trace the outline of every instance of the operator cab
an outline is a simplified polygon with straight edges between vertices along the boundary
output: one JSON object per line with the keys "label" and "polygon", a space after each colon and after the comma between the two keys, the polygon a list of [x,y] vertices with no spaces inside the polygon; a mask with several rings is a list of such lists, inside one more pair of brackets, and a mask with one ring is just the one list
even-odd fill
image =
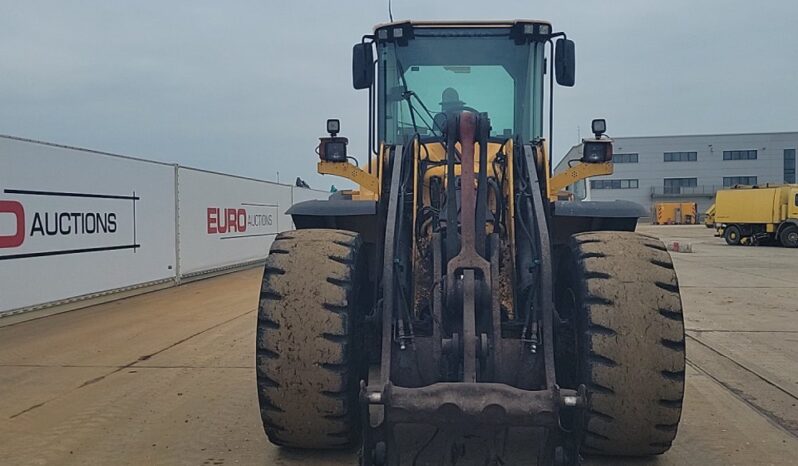
{"label": "operator cab", "polygon": [[[545,66],[545,48],[557,38],[556,70],[558,83],[571,87],[574,82],[574,45],[561,33],[553,34],[550,23],[531,21],[508,22],[479,22],[445,23],[405,22],[378,26],[373,36],[365,36],[362,42],[354,47],[353,84],[356,89],[368,88],[376,83],[376,105],[373,124],[376,134],[371,140],[390,145],[405,143],[416,135],[426,139],[441,139],[446,114],[465,110],[489,115],[492,124],[490,139],[503,140],[517,136],[523,141],[532,141],[543,137],[543,97]],[[372,68],[376,61],[376,75]]]}

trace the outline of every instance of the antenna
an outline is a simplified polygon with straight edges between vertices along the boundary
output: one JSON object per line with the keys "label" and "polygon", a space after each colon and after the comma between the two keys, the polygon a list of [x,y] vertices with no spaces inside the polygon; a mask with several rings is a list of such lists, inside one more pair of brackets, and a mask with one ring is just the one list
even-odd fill
{"label": "antenna", "polygon": [[390,22],[393,22],[392,7],[392,1],[390,0],[388,0],[388,10]]}

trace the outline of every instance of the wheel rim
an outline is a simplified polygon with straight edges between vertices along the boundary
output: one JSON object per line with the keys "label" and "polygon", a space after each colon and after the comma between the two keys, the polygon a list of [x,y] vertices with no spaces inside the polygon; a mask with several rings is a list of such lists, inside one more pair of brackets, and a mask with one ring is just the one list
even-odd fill
{"label": "wheel rim", "polygon": [[741,232],[739,230],[736,226],[731,226],[726,229],[725,238],[729,244],[739,244],[741,236]]}

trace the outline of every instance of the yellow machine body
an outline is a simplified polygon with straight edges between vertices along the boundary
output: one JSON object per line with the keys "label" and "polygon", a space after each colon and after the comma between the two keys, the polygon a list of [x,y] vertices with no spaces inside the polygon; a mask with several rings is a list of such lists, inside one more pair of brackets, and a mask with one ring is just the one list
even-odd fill
{"label": "yellow machine body", "polygon": [[741,187],[718,191],[716,195],[715,205],[715,224],[762,224],[767,226],[767,231],[774,231],[776,226],[789,219],[798,219],[798,185],[786,185],[771,187]]}
{"label": "yellow machine body", "polygon": [[697,204],[694,202],[683,202],[679,203],[673,202],[665,202],[661,203],[656,203],[652,208],[652,223],[662,225],[684,225],[695,224],[698,222],[697,217]]}

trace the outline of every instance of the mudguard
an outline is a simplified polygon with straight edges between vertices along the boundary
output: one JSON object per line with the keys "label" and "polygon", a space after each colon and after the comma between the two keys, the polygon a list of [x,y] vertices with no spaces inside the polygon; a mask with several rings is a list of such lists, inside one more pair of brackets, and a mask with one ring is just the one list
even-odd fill
{"label": "mudguard", "polygon": [[649,215],[645,208],[638,204],[630,201],[618,200],[613,201],[555,201],[553,215],[557,217],[590,217],[613,218],[639,218]]}
{"label": "mudguard", "polygon": [[311,200],[298,203],[294,205],[287,210],[286,214],[294,216],[348,216],[371,215],[376,214],[376,202],[367,200],[327,199],[329,200]]}
{"label": "mudguard", "polygon": [[619,200],[614,201],[556,201],[553,205],[552,217],[554,242],[555,246],[566,244],[570,236],[574,234],[591,231],[635,231],[638,219],[648,215],[646,209],[634,202]]}

